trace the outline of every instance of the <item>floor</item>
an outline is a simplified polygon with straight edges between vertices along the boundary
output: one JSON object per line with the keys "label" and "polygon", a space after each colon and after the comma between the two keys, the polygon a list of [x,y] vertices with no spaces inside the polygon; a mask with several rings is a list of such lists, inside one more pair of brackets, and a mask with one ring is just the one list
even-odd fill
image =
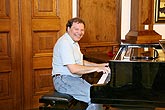
{"label": "floor", "polygon": [[[114,107],[108,106],[104,106],[104,110],[165,110],[165,108],[138,108],[124,107]],[[78,108],[72,107],[75,108],[70,110],[85,110],[85,108],[88,106],[86,104],[82,103],[78,103],[77,106],[79,108],[81,105],[81,108],[83,107],[84,109],[77,109]],[[39,108],[34,108],[36,109],[31,109],[34,110],[39,110]],[[55,110],[57,109],[52,109]],[[47,108],[46,110],[48,110]],[[49,110],[51,110],[50,108]],[[63,107],[62,106],[62,108],[63,108]],[[44,108],[44,110],[45,110],[45,109]],[[60,110],[61,110],[61,109],[60,108]]]}
{"label": "floor", "polygon": [[[111,107],[107,109],[104,110],[165,110],[165,108],[158,108],[154,109],[144,108],[119,108]],[[40,110],[37,108],[35,109],[31,109],[34,110]]]}
{"label": "floor", "polygon": [[124,107],[126,108],[118,108],[114,107],[110,107],[107,109],[104,110],[165,110],[165,108],[132,108],[126,107],[128,108]]}

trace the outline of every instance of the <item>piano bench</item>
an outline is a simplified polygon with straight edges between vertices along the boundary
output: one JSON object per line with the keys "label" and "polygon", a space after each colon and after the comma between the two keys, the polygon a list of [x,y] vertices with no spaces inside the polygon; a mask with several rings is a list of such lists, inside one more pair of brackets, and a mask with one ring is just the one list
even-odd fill
{"label": "piano bench", "polygon": [[39,103],[43,103],[39,108],[39,110],[57,110],[55,109],[60,110],[75,110],[79,109],[80,110],[85,110],[87,106],[87,104],[83,102],[79,101],[75,99],[70,95],[62,93],[60,93],[56,91],[50,93],[48,93],[40,97],[39,102]]}

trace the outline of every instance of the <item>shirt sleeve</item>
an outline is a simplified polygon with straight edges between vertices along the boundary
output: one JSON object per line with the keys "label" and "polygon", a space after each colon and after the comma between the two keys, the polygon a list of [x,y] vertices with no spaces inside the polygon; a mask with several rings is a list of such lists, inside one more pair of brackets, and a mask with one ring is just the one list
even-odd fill
{"label": "shirt sleeve", "polygon": [[63,65],[74,64],[76,63],[74,57],[73,52],[73,50],[72,46],[68,43],[70,42],[63,42],[60,47],[61,60],[62,60]]}

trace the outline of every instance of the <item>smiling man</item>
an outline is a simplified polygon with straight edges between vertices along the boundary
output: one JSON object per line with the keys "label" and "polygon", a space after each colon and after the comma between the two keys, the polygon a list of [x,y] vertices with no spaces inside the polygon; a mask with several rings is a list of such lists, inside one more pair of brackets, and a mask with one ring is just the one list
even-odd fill
{"label": "smiling man", "polygon": [[91,84],[89,84],[89,83],[80,77],[84,74],[89,74],[93,72],[97,72],[110,73],[110,68],[109,68],[107,63],[98,64],[84,60],[83,59],[83,55],[80,50],[80,48],[78,42],[83,36],[85,31],[85,24],[83,20],[79,18],[73,18],[69,20],[68,21],[66,25],[66,33],[62,36],[59,38],[54,47],[53,54],[53,60],[52,64],[53,68],[52,73],[54,86],[57,91],[62,93],[66,93],[72,95],[75,99],[88,103],[89,105],[86,110],[102,110],[102,105],[92,104],[90,102],[90,90]]}

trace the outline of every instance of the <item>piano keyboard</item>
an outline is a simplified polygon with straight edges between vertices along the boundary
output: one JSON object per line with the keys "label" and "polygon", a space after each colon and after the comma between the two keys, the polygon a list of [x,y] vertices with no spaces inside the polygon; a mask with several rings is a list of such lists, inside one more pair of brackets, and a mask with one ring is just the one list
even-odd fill
{"label": "piano keyboard", "polygon": [[97,84],[106,84],[110,81],[111,75],[111,73],[105,73],[107,74],[103,74],[99,80]]}

